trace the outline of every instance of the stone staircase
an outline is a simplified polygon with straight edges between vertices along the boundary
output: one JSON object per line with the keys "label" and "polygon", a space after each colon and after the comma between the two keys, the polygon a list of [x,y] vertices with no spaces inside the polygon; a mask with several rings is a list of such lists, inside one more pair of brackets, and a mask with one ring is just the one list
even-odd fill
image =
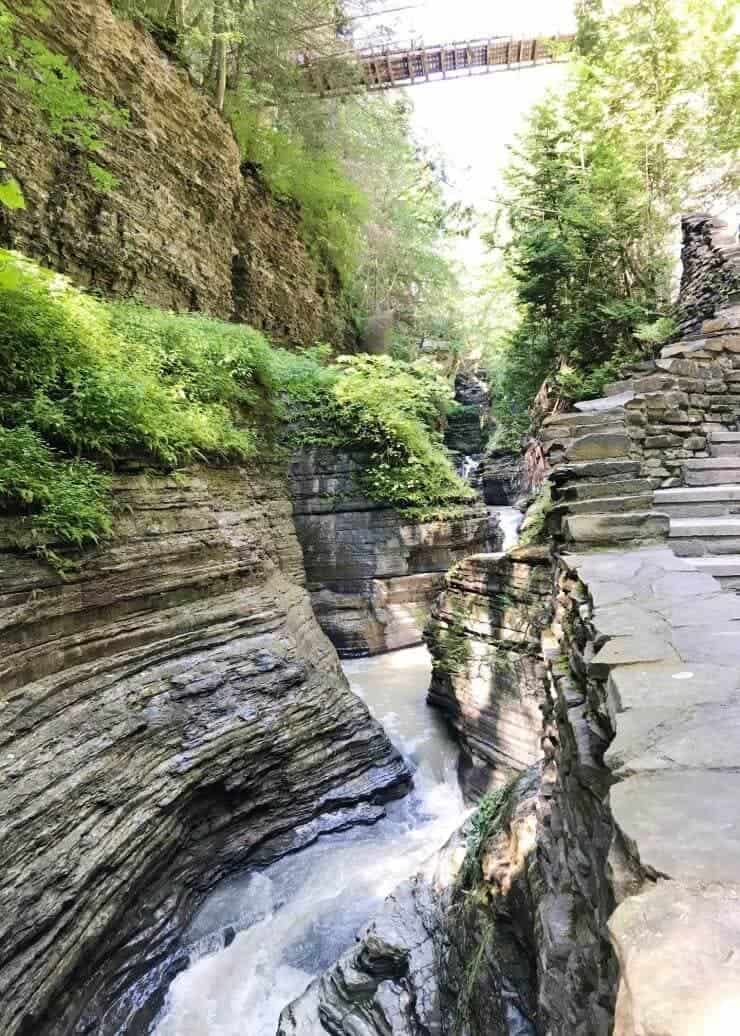
{"label": "stone staircase", "polygon": [[715,577],[724,588],[740,592],[740,432],[709,432],[709,458],[689,460],[684,465],[685,487],[655,490],[655,506],[670,517],[669,544],[677,556],[682,556],[695,568]]}
{"label": "stone staircase", "polygon": [[725,588],[740,590],[740,306],[731,301],[695,333],[664,349],[660,357],[628,367],[625,378],[606,386],[603,398],[577,403],[574,412],[549,417],[543,428],[542,443],[550,470],[554,504],[548,528],[566,548],[577,549],[667,539],[672,549],[699,570],[715,575]]}

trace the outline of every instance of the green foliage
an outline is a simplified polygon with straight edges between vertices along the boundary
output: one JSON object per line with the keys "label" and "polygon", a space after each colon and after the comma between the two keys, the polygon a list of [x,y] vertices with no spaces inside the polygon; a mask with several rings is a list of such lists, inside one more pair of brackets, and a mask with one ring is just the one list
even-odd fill
{"label": "green foliage", "polygon": [[[51,133],[89,154],[98,154],[104,146],[100,127],[119,128],[128,123],[128,112],[88,92],[80,75],[65,56],[52,50],[42,41],[23,31],[24,25],[0,0],[0,75],[12,81],[16,88],[28,97],[34,108],[42,114]],[[112,190],[116,185],[116,179],[94,162],[89,161],[88,169],[94,181],[102,190]],[[31,19],[47,21],[51,13],[43,4],[31,5],[28,13]]]}
{"label": "green foliage", "polygon": [[22,547],[43,547],[49,542],[61,541],[79,546],[94,542],[110,532],[111,524],[108,478],[88,462],[65,460],[51,450],[30,426],[25,424],[12,428],[0,427],[0,502],[20,513],[20,530],[15,541]]}
{"label": "green foliage", "polygon": [[0,160],[0,176],[5,175],[5,179],[0,181],[0,205],[10,209],[25,209],[25,199],[21,188],[17,181],[11,176],[2,172],[7,169],[6,163]]}
{"label": "green foliage", "polygon": [[518,326],[490,336],[488,365],[497,367],[493,404],[501,445],[516,441],[529,424],[529,407],[545,379],[568,401],[600,393],[604,383],[618,375],[620,366],[643,357],[669,331],[671,240],[681,210],[736,187],[738,178],[738,139],[729,114],[740,98],[737,64],[740,43],[732,28],[731,3],[721,0],[700,4],[687,0],[627,0],[607,15],[597,0],[582,7],[578,43],[580,48],[565,90],[552,95],[535,108],[508,171],[505,205],[509,233],[492,237],[491,243],[503,251],[519,316]]}
{"label": "green foliage", "polygon": [[343,284],[349,283],[355,274],[361,245],[361,229],[367,214],[367,199],[341,168],[337,157],[328,148],[312,152],[298,133],[291,132],[287,126],[265,125],[259,114],[244,101],[233,99],[228,103],[233,127],[245,157],[259,166],[267,183],[277,198],[298,202],[304,236],[309,246],[320,256],[329,260],[338,273]]}
{"label": "green foliage", "polygon": [[88,161],[87,168],[91,178],[100,192],[105,194],[110,193],[117,189],[120,185],[118,178],[96,163],[92,161]]}
{"label": "green foliage", "polygon": [[546,525],[548,516],[553,506],[551,486],[549,481],[545,481],[541,487],[536,498],[527,511],[520,530],[519,539],[519,546],[527,546],[547,542],[547,532]]}
{"label": "green foliage", "polygon": [[452,400],[448,383],[423,361],[408,363],[385,356],[342,357],[332,368],[321,367],[315,353],[302,353],[296,358],[282,354],[281,383],[288,399],[288,413],[292,416],[294,441],[310,446],[326,445],[368,451],[370,462],[362,477],[362,486],[371,498],[403,510],[410,517],[424,519],[442,515],[450,517],[462,511],[461,505],[474,494],[458,477],[441,443],[446,411]]}
{"label": "green foliage", "polygon": [[485,794],[480,800],[477,811],[472,818],[468,839],[466,856],[460,874],[459,882],[463,888],[469,888],[481,879],[481,862],[486,843],[495,831],[503,827],[508,821],[519,779],[515,777],[507,783]]}
{"label": "green foliage", "polygon": [[[6,437],[4,496],[7,504],[21,501],[33,511],[34,537],[79,544],[108,531],[112,513],[102,477],[91,464],[64,461],[64,456],[87,457],[101,465],[133,453],[168,468],[198,458],[245,459],[254,456],[263,437],[263,423],[272,413],[273,379],[270,348],[258,332],[206,318],[167,314],[131,305],[106,305],[76,290],[64,279],[13,253],[2,251],[0,255],[0,364],[4,371],[0,421]],[[77,507],[79,525],[72,520]]]}
{"label": "green foliage", "polygon": [[0,402],[0,427],[3,437],[0,495],[6,508],[22,512],[28,546],[59,542],[81,545],[109,532],[112,512],[102,468],[132,455],[167,470],[193,460],[230,461],[277,455],[279,427],[286,445],[324,445],[367,450],[370,458],[363,485],[370,496],[416,515],[449,511],[467,499],[470,491],[457,477],[442,446],[441,433],[450,396],[449,385],[424,363],[405,364],[386,357],[347,357],[330,366],[327,346],[295,354],[273,347],[254,329],[201,316],[166,313],[133,304],[106,304],[73,288],[65,279],[12,252],[0,251],[0,365],[4,373]]}
{"label": "green foliage", "polygon": [[432,659],[432,666],[433,670],[439,670],[452,676],[465,671],[470,655],[470,643],[465,628],[463,617],[457,614],[448,623],[434,622],[430,625],[427,641]]}
{"label": "green foliage", "polygon": [[658,346],[663,344],[675,336],[678,332],[678,326],[674,318],[670,316],[663,316],[652,322],[639,325],[635,328],[635,336],[639,341],[651,346]]}

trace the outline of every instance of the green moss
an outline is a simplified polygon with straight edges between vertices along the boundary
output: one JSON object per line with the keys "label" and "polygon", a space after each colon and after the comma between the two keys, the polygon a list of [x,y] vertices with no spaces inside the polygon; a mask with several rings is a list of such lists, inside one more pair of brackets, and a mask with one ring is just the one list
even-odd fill
{"label": "green moss", "polygon": [[553,506],[550,482],[544,482],[536,499],[527,511],[519,535],[519,546],[527,546],[540,544],[546,542],[546,528],[547,518]]}
{"label": "green moss", "polygon": [[477,810],[472,819],[468,840],[466,856],[461,870],[459,882],[461,887],[469,889],[482,878],[481,866],[482,856],[486,843],[495,831],[507,823],[519,778],[515,777],[504,785],[489,792],[482,797]]}

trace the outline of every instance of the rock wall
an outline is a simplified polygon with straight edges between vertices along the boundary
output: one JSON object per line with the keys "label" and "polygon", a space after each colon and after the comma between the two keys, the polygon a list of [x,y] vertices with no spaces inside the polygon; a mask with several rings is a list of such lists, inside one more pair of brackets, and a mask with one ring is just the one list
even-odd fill
{"label": "rock wall", "polygon": [[318,339],[341,344],[346,338],[346,321],[338,303],[334,273],[318,266],[300,239],[300,213],[272,199],[253,170],[240,167],[240,151],[226,122],[190,83],[185,71],[172,64],[143,30],[113,16],[107,0],[71,0],[47,6],[50,16],[42,19],[22,0],[8,0],[6,5],[17,18],[19,29],[66,56],[92,94],[129,110],[129,125],[119,130],[100,124],[104,147],[95,160],[118,179],[119,186],[104,194],[87,174],[87,156],[72,144],[50,134],[43,119],[5,76],[0,79],[0,148],[11,173],[20,182],[26,201],[26,210],[0,210],[0,245],[15,248],[109,297],[133,297],[165,309],[198,310],[252,324],[285,341],[313,345]]}
{"label": "rock wall", "polygon": [[543,423],[541,443],[553,489],[554,508],[549,519],[549,532],[560,542],[591,546],[665,538],[669,532],[669,519],[654,501],[654,490],[684,485],[707,485],[733,481],[736,475],[735,431],[740,425],[740,304],[719,305],[716,316],[701,323],[701,337],[691,336],[664,348],[659,358],[638,365],[627,378],[607,386],[604,398],[576,404],[576,412],[553,415]]}
{"label": "rock wall", "polygon": [[552,605],[551,558],[543,548],[518,548],[505,555],[474,555],[455,565],[446,577],[444,587],[434,607],[426,638],[433,661],[433,672],[428,701],[444,711],[461,741],[466,791],[478,795],[490,786],[503,784],[541,757],[541,711],[544,699],[544,670],[540,643],[541,633],[548,620]]}
{"label": "rock wall", "polygon": [[318,449],[295,456],[291,469],[290,483],[297,531],[304,553],[308,585],[317,619],[343,658],[367,655],[419,643],[433,601],[441,588],[448,567],[467,554],[495,546],[500,532],[482,504],[472,504],[464,517],[442,521],[415,522],[363,496],[356,483],[369,458],[361,453],[339,453],[331,449]]}
{"label": "rock wall", "polygon": [[266,471],[199,468],[181,476],[120,475],[115,482],[120,511],[115,537],[62,580],[41,563],[15,553],[6,545],[13,519],[3,518],[0,533],[0,622],[2,626],[0,770],[0,895],[1,913],[0,1029],[5,1036],[46,1036],[76,1033],[146,1033],[156,993],[184,963],[178,935],[201,899],[223,875],[248,865],[262,865],[334,828],[378,820],[384,799],[402,793],[409,778],[403,762],[359,699],[349,691],[333,649],[315,621],[304,585],[302,558],[284,482]]}
{"label": "rock wall", "polygon": [[723,222],[705,213],[687,215],[682,220],[682,275],[678,305],[681,332],[686,333],[697,331],[701,328],[702,321],[714,317],[718,306],[727,301],[732,295],[740,290],[740,250],[732,230]]}
{"label": "rock wall", "polygon": [[481,477],[484,500],[488,506],[512,506],[522,492],[528,489],[525,477],[523,459],[512,451],[504,449],[496,449],[485,453],[481,463]]}

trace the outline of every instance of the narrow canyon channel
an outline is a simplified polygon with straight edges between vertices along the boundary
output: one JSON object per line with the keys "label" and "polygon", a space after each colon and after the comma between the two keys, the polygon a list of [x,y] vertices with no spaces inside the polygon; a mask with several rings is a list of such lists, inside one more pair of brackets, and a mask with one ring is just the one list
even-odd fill
{"label": "narrow canyon channel", "polygon": [[371,827],[358,827],[323,838],[301,852],[286,857],[262,871],[224,882],[210,897],[193,920],[188,936],[191,965],[174,980],[154,1033],[163,1036],[275,1036],[281,1010],[352,943],[357,932],[397,884],[417,871],[423,862],[449,838],[466,811],[457,779],[458,750],[442,720],[425,702],[430,675],[430,659],[425,647],[416,647],[343,663],[353,690],[362,697],[414,770],[414,787],[408,796],[387,806],[387,816]]}

